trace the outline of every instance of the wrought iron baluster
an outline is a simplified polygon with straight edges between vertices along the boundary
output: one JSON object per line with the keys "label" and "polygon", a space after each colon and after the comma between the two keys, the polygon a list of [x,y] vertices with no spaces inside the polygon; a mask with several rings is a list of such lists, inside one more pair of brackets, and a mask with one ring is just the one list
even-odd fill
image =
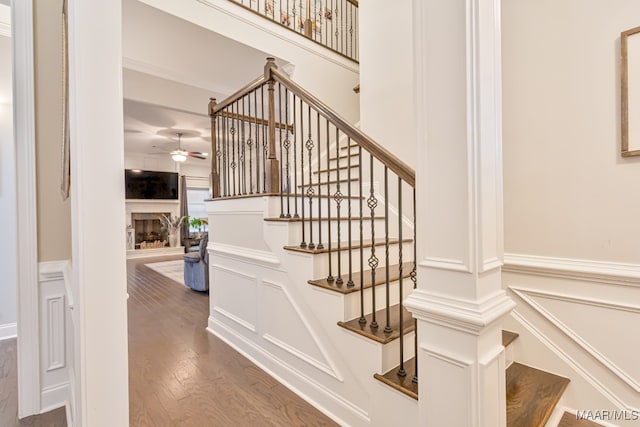
{"label": "wrought iron baluster", "polygon": [[[223,134],[224,138],[223,145],[223,166],[224,186],[224,190],[225,196],[230,196],[229,187],[229,168],[228,161],[229,145],[228,122],[228,115],[224,114],[223,125]],[[226,107],[222,113],[228,113],[228,109]]]}
{"label": "wrought iron baluster", "polygon": [[237,166],[236,159],[236,126],[237,124],[235,118],[235,109],[236,103],[231,104],[231,126],[230,130],[232,143],[232,159],[231,168],[233,187],[233,196],[236,196],[236,170]]}
{"label": "wrought iron baluster", "polygon": [[267,192],[266,188],[267,178],[266,172],[267,166],[267,161],[268,143],[266,133],[266,126],[263,124],[266,123],[264,111],[265,107],[264,102],[264,84],[261,87],[261,99],[262,97],[261,105],[262,123],[261,121],[262,135],[262,148],[263,172],[263,193]]}
{"label": "wrought iron baluster", "polygon": [[[297,156],[297,134],[295,126],[292,130],[293,138],[293,174],[294,182],[293,186],[294,196],[294,218],[299,218],[297,198],[296,199],[298,181]],[[296,100],[297,96],[294,95],[292,103],[293,105],[293,117],[294,123],[297,123],[296,107],[297,103]],[[296,126],[300,125],[298,123]]]}
{"label": "wrought iron baluster", "polygon": [[386,165],[384,168],[384,211],[385,233],[384,243],[385,241],[385,266],[386,270],[385,275],[385,284],[386,306],[386,324],[384,330],[385,334],[389,334],[393,331],[390,325],[390,282],[389,259],[390,255],[389,253],[390,249],[389,236],[389,204],[388,181],[388,168]]}
{"label": "wrought iron baluster", "polygon": [[348,216],[347,220],[348,234],[348,276],[347,287],[351,288],[355,286],[353,280],[352,239],[352,213],[351,198],[352,194],[351,185],[351,150],[350,152],[351,139],[347,137],[347,147],[349,147],[347,151],[347,182]]}
{"label": "wrought iron baluster", "polygon": [[[360,276],[360,315],[359,324],[365,324],[366,320],[364,310],[364,256],[363,233],[363,220],[364,216],[363,205],[363,194],[362,171],[362,147],[358,146],[358,165],[359,209],[359,241],[360,247],[359,251],[360,261],[360,267],[361,271]],[[375,285],[372,283],[372,292],[375,292]]]}
{"label": "wrought iron baluster", "polygon": [[285,86],[285,110],[286,124],[285,133],[286,137],[284,142],[284,146],[286,153],[286,179],[287,201],[287,211],[286,218],[291,218],[291,214],[290,203],[291,198],[290,165],[290,149],[291,145],[289,125],[289,99],[288,90]]}
{"label": "wrought iron baluster", "polygon": [[[280,82],[278,82],[278,119],[277,124],[279,136],[280,152],[281,159],[284,152],[283,148],[282,125],[284,122],[282,119],[282,86]],[[284,178],[282,172],[282,167],[280,167],[280,196],[279,194],[280,202],[280,218],[285,218],[286,216],[284,212]]]}
{"label": "wrought iron baluster", "polygon": [[[416,241],[417,233],[416,210],[416,191],[413,187],[413,254],[413,267],[409,277],[413,283],[413,289],[417,289],[417,239]],[[418,327],[417,319],[414,319],[414,371],[415,373],[412,382],[418,384]]]}
{"label": "wrought iron baluster", "polygon": [[300,140],[301,146],[300,151],[301,167],[300,171],[301,181],[301,191],[300,198],[301,210],[302,240],[300,244],[301,249],[307,247],[305,231],[305,208],[304,191],[305,187],[304,164],[304,124],[303,101],[300,98]]}
{"label": "wrought iron baluster", "polygon": [[[320,123],[321,117],[319,112],[317,112],[316,123],[316,131],[317,153],[317,168],[318,202],[318,243],[316,247],[318,249],[324,249],[324,246],[322,242],[322,187],[320,168],[321,168],[321,144],[320,127]],[[329,196],[329,193],[326,194]]]}
{"label": "wrought iron baluster", "polygon": [[403,302],[404,298],[403,293],[403,246],[402,242],[403,238],[402,227],[403,229],[402,218],[402,179],[398,176],[398,216],[399,238],[399,250],[398,254],[399,258],[399,300],[400,304],[399,317],[399,328],[400,366],[397,375],[401,377],[405,377],[406,373],[404,365],[404,317]]}
{"label": "wrought iron baluster", "polygon": [[313,207],[314,185],[312,179],[312,154],[314,146],[314,142],[312,138],[311,107],[307,104],[308,122],[308,138],[305,144],[305,147],[308,151],[308,171],[309,185],[307,189],[308,202],[309,206],[309,242],[307,246],[310,249],[315,249],[315,245],[313,242]]}
{"label": "wrought iron baluster", "polygon": [[336,136],[335,140],[336,156],[336,191],[333,196],[337,206],[336,219],[337,217],[337,268],[336,285],[340,286],[344,283],[342,278],[341,245],[341,203],[343,200],[343,194],[341,193],[340,176],[339,134],[340,132],[336,126]]}
{"label": "wrought iron baluster", "polygon": [[370,195],[367,201],[367,204],[370,210],[371,235],[372,243],[370,256],[368,260],[368,264],[371,269],[372,297],[372,321],[370,324],[370,328],[376,330],[379,326],[376,317],[376,302],[375,281],[376,271],[379,261],[376,255],[375,236],[375,209],[377,206],[378,201],[374,192],[374,167],[373,156],[370,154]]}
{"label": "wrought iron baluster", "polygon": [[253,189],[253,162],[252,147],[254,143],[252,136],[252,124],[251,120],[252,116],[251,109],[251,95],[249,92],[248,97],[248,101],[247,106],[248,112],[248,116],[247,120],[248,124],[248,137],[247,142],[249,157],[249,194],[254,194]]}
{"label": "wrought iron baluster", "polygon": [[241,148],[241,158],[240,156],[242,175],[242,194],[245,195],[247,194],[246,185],[246,149],[245,126],[245,95],[242,98],[242,117],[240,121],[241,129],[241,139],[242,143]]}
{"label": "wrought iron baluster", "polygon": [[[327,278],[327,282],[333,282],[334,278],[332,272],[332,259],[331,254],[332,248],[331,213],[330,186],[328,178],[326,182],[327,190],[327,214],[328,236],[328,254],[329,270]],[[326,160],[327,172],[329,175],[330,171],[330,124],[328,120],[326,120]]]}
{"label": "wrought iron baluster", "polygon": [[254,108],[255,112],[254,116],[255,142],[255,150],[256,172],[256,188],[255,193],[260,193],[260,160],[259,151],[260,139],[258,123],[258,108],[257,95],[258,91],[257,88],[254,92]]}

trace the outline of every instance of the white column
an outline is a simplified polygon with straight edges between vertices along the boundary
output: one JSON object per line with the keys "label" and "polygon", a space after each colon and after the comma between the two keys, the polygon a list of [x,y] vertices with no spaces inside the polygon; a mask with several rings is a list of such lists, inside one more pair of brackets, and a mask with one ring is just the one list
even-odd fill
{"label": "white column", "polygon": [[417,144],[418,148],[417,171],[418,288],[405,302],[418,320],[420,405],[420,425],[442,425],[495,427],[506,425],[504,349],[501,344],[500,319],[514,306],[501,287],[501,269],[503,254],[501,108],[500,0],[414,0],[414,51],[415,59]]}
{"label": "white column", "polygon": [[69,0],[70,100],[72,247],[72,291],[74,302],[75,376],[74,425],[90,427],[128,426],[128,377],[125,236],[123,112],[122,95],[121,1],[87,0]]}

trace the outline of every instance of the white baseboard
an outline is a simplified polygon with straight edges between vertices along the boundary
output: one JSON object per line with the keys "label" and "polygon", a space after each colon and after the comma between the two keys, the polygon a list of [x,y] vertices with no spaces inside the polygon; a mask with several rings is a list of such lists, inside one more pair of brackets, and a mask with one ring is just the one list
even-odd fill
{"label": "white baseboard", "polygon": [[44,388],[41,393],[41,413],[45,413],[62,407],[66,405],[69,398],[69,382],[59,384]]}
{"label": "white baseboard", "polygon": [[3,324],[5,325],[0,325],[0,341],[8,339],[16,338],[17,336],[17,323],[13,322],[15,323]]}

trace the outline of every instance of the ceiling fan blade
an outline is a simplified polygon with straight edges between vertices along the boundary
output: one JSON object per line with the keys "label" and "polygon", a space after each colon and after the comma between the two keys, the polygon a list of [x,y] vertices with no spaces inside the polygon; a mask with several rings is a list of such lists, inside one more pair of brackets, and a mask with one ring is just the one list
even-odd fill
{"label": "ceiling fan blade", "polygon": [[205,153],[191,152],[187,152],[186,154],[187,156],[195,158],[204,160],[207,159],[207,154]]}

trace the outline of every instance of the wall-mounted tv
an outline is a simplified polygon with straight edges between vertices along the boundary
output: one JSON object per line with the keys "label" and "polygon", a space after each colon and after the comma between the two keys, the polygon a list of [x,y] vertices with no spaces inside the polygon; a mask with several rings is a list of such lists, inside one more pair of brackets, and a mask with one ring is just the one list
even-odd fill
{"label": "wall-mounted tv", "polygon": [[164,172],[146,171],[134,169],[132,170],[127,169],[125,172],[125,191],[126,199],[150,199],[177,200],[179,187],[178,184],[178,173],[170,172]]}

